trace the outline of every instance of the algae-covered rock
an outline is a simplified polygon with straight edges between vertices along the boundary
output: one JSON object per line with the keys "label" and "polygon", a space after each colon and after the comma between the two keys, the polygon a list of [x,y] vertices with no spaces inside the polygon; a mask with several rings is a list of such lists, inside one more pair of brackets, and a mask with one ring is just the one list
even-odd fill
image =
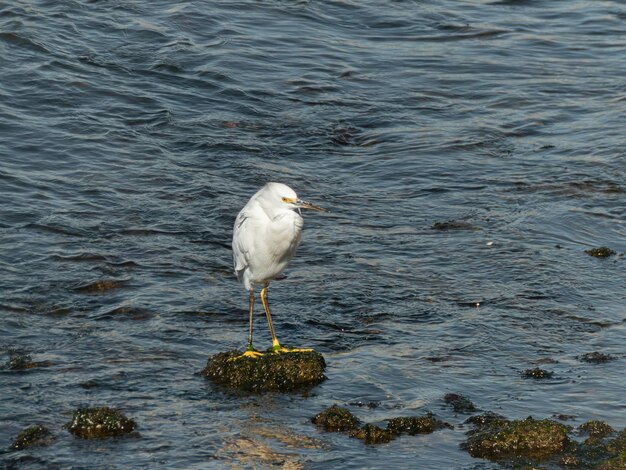
{"label": "algae-covered rock", "polygon": [[14,450],[20,450],[34,446],[43,445],[47,445],[53,440],[50,431],[45,427],[41,425],[33,425],[21,431],[11,445],[10,448]]}
{"label": "algae-covered rock", "polygon": [[464,413],[469,413],[474,412],[479,410],[476,407],[471,401],[470,399],[462,395],[454,393],[449,393],[444,396],[444,401],[452,406],[455,412]]}
{"label": "algae-covered rock", "polygon": [[467,424],[472,424],[478,428],[482,428],[486,426],[497,425],[501,426],[505,424],[508,420],[503,416],[489,411],[482,414],[473,416],[469,418],[464,422]]}
{"label": "algae-covered rock", "polygon": [[336,405],[334,405],[318,414],[312,419],[313,423],[327,431],[332,432],[342,432],[355,430],[359,424],[359,420],[349,411]]}
{"label": "algae-covered rock", "polygon": [[498,420],[483,427],[469,436],[463,446],[473,457],[486,458],[492,460],[502,460],[524,458],[539,460],[553,456],[564,452],[569,442],[567,434],[568,427],[552,420],[536,420],[530,417],[523,420],[504,421]]}
{"label": "algae-covered rock", "polygon": [[326,379],[324,375],[325,363],[323,356],[315,351],[307,352],[267,353],[258,358],[246,357],[240,357],[242,353],[238,351],[222,352],[209,358],[206,368],[200,373],[215,383],[228,388],[251,392],[283,391],[290,391],[300,388],[314,386]]}
{"label": "algae-covered rock", "polygon": [[354,430],[349,433],[350,437],[355,437],[362,440],[367,444],[376,444],[387,443],[396,437],[396,433],[389,429],[384,429],[372,424],[367,424],[359,429]]}
{"label": "algae-covered rock", "polygon": [[108,407],[96,407],[92,408],[81,408],[75,411],[71,422],[65,424],[64,427],[76,436],[84,439],[103,438],[121,436],[132,432],[136,427],[136,422],[123,414],[119,411]]}
{"label": "algae-covered rock", "polygon": [[615,357],[611,355],[602,353],[597,351],[593,351],[595,352],[586,353],[579,357],[580,360],[584,362],[596,364],[605,363],[615,359]]}
{"label": "algae-covered rock", "polygon": [[538,379],[553,378],[554,373],[537,367],[533,369],[527,369],[521,374],[523,378],[529,378]]}
{"label": "algae-covered rock", "polygon": [[388,429],[397,434],[407,434],[411,435],[422,434],[428,434],[440,429],[448,428],[450,429],[454,428],[450,424],[437,419],[430,415],[424,415],[426,416],[403,417],[397,417],[388,420],[387,430]]}
{"label": "algae-covered rock", "polygon": [[602,438],[606,437],[615,432],[613,428],[605,422],[596,420],[591,420],[579,426],[579,432],[582,434],[586,434],[592,437],[597,438]]}
{"label": "algae-covered rock", "polygon": [[27,370],[39,367],[47,367],[53,364],[48,361],[33,361],[31,355],[23,352],[17,351],[12,351],[9,358],[4,367],[9,370],[13,370],[20,371]]}
{"label": "algae-covered rock", "polygon": [[585,250],[585,253],[591,256],[599,258],[606,258],[616,254],[617,253],[613,250],[607,247],[597,247],[599,248],[588,249],[590,250]]}

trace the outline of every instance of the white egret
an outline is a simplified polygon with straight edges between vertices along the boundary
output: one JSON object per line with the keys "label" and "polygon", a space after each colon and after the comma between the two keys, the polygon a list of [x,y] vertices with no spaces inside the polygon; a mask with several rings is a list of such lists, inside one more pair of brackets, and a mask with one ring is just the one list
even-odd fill
{"label": "white egret", "polygon": [[272,348],[274,352],[305,351],[282,347],[277,339],[272,322],[267,293],[270,281],[280,275],[294,255],[300,242],[303,225],[300,209],[310,209],[320,211],[327,211],[320,207],[298,199],[297,195],[289,186],[279,183],[269,182],[253,195],[237,216],[234,226],[232,243],[234,267],[238,279],[249,292],[249,340],[247,349],[243,356],[258,357],[263,354],[254,349],[252,341],[254,298],[254,289],[256,285],[262,285],[260,296],[265,311],[272,340]]}

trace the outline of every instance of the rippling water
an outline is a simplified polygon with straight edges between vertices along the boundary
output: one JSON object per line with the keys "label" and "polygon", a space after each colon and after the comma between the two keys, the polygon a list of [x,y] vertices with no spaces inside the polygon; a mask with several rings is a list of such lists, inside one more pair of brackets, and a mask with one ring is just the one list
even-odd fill
{"label": "rippling water", "polygon": [[[616,1],[358,1],[293,2],[101,1],[15,1],[0,4],[0,343],[3,362],[18,351],[49,364],[25,371],[0,370],[0,447],[6,447],[21,428],[39,421],[58,435],[54,445],[0,456],[6,467],[25,468],[202,468],[225,465],[324,468],[353,467],[492,468],[459,449],[465,416],[456,416],[441,400],[445,392],[464,392],[479,406],[514,418],[574,414],[574,423],[601,418],[616,427],[625,426],[624,375],[626,252],[626,5]],[[284,280],[271,285],[275,325],[283,342],[315,348],[326,355],[328,380],[308,395],[241,397],[222,394],[196,375],[210,354],[246,345],[248,297],[232,273],[230,238],[235,215],[253,192],[268,180],[282,181],[332,213],[307,215],[303,243]],[[345,436],[319,433],[308,419],[332,403],[347,404],[366,422],[430,411],[458,426],[428,436],[401,438],[381,447],[369,447]],[[108,403],[138,420],[141,438],[95,442],[79,442],[60,428],[78,405]],[[520,372],[550,358],[555,378],[539,382],[520,378]],[[597,350],[619,357],[606,365],[582,364],[576,356]],[[604,260],[588,257],[583,250],[606,244],[619,254]],[[269,346],[269,335],[258,312],[257,346]],[[99,292],[90,283],[116,280],[115,288]],[[377,408],[355,406],[359,402],[380,402]]]}

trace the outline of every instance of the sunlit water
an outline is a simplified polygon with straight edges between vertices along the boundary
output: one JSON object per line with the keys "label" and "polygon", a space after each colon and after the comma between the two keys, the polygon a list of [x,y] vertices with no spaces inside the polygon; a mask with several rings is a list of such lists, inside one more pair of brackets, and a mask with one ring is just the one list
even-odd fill
{"label": "sunlit water", "polygon": [[[51,446],[0,455],[0,462],[12,468],[202,468],[223,466],[309,468],[493,468],[458,448],[467,428],[441,398],[448,392],[465,393],[481,408],[516,418],[574,414],[573,425],[599,418],[618,428],[626,425],[624,362],[626,295],[626,193],[626,6],[618,1],[374,2],[15,1],[0,4],[0,343],[3,363],[16,350],[51,364],[24,371],[0,370],[0,447],[6,448],[21,429],[36,422],[48,426],[58,438]],[[232,274],[230,241],[235,215],[257,188],[269,180],[287,182],[304,198],[331,209],[329,214],[306,214],[304,241],[284,280],[273,283],[270,291],[278,337],[287,344],[314,347],[326,356],[328,380],[307,394],[243,397],[224,394],[196,375],[212,353],[246,346],[248,296]],[[363,421],[376,422],[395,416],[432,412],[456,426],[427,436],[405,437],[375,448],[341,434],[322,434],[309,422],[312,416],[333,403],[346,404]],[[94,442],[77,440],[61,428],[78,405],[115,405],[139,422],[140,438]],[[523,379],[519,373],[549,358],[555,377],[542,381]],[[602,365],[582,363],[576,356],[596,350],[618,357]],[[80,288],[100,280],[119,280],[119,287],[95,294]],[[584,249],[609,245],[618,255],[602,260],[585,255]],[[269,346],[269,335],[259,310],[256,328],[257,347]],[[451,231],[432,228],[437,222],[454,221]]]}

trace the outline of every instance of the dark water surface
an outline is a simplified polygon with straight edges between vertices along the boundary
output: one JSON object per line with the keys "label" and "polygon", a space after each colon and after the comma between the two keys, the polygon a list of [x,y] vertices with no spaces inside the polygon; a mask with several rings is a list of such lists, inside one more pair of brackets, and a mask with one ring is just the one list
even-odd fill
{"label": "dark water surface", "polygon": [[[599,418],[618,428],[626,425],[624,364],[626,332],[626,234],[626,5],[617,1],[333,1],[315,2],[83,1],[14,1],[0,3],[0,364],[19,351],[47,364],[24,371],[0,369],[0,447],[5,448],[23,427],[38,422],[51,428],[58,438],[52,446],[0,455],[2,465],[17,468],[220,468],[226,466],[303,468],[496,468],[460,450],[466,427],[441,398],[447,391],[467,394],[479,407],[517,418],[575,414],[573,425]],[[326,355],[328,380],[310,393],[245,398],[220,393],[196,375],[210,354],[246,345],[247,295],[232,273],[230,238],[236,213],[256,189],[269,179],[290,184],[303,197],[331,209],[329,215],[307,214],[302,246],[283,280],[271,286],[277,335],[286,343],[313,347]],[[372,448],[343,435],[319,433],[308,420],[331,403],[380,402],[377,408],[350,406],[366,422],[431,411],[457,427]],[[78,405],[109,404],[137,419],[141,438],[91,442],[79,441],[60,428]],[[548,358],[559,362],[541,365],[556,375],[542,382],[520,378],[520,372]],[[600,365],[582,363],[577,356],[597,349],[619,359]],[[604,260],[587,256],[583,250],[606,244],[619,254]],[[258,311],[257,346],[269,347],[269,334]],[[88,285],[101,280],[118,281],[116,288],[100,291]],[[452,230],[437,230],[434,223],[454,221]]]}

